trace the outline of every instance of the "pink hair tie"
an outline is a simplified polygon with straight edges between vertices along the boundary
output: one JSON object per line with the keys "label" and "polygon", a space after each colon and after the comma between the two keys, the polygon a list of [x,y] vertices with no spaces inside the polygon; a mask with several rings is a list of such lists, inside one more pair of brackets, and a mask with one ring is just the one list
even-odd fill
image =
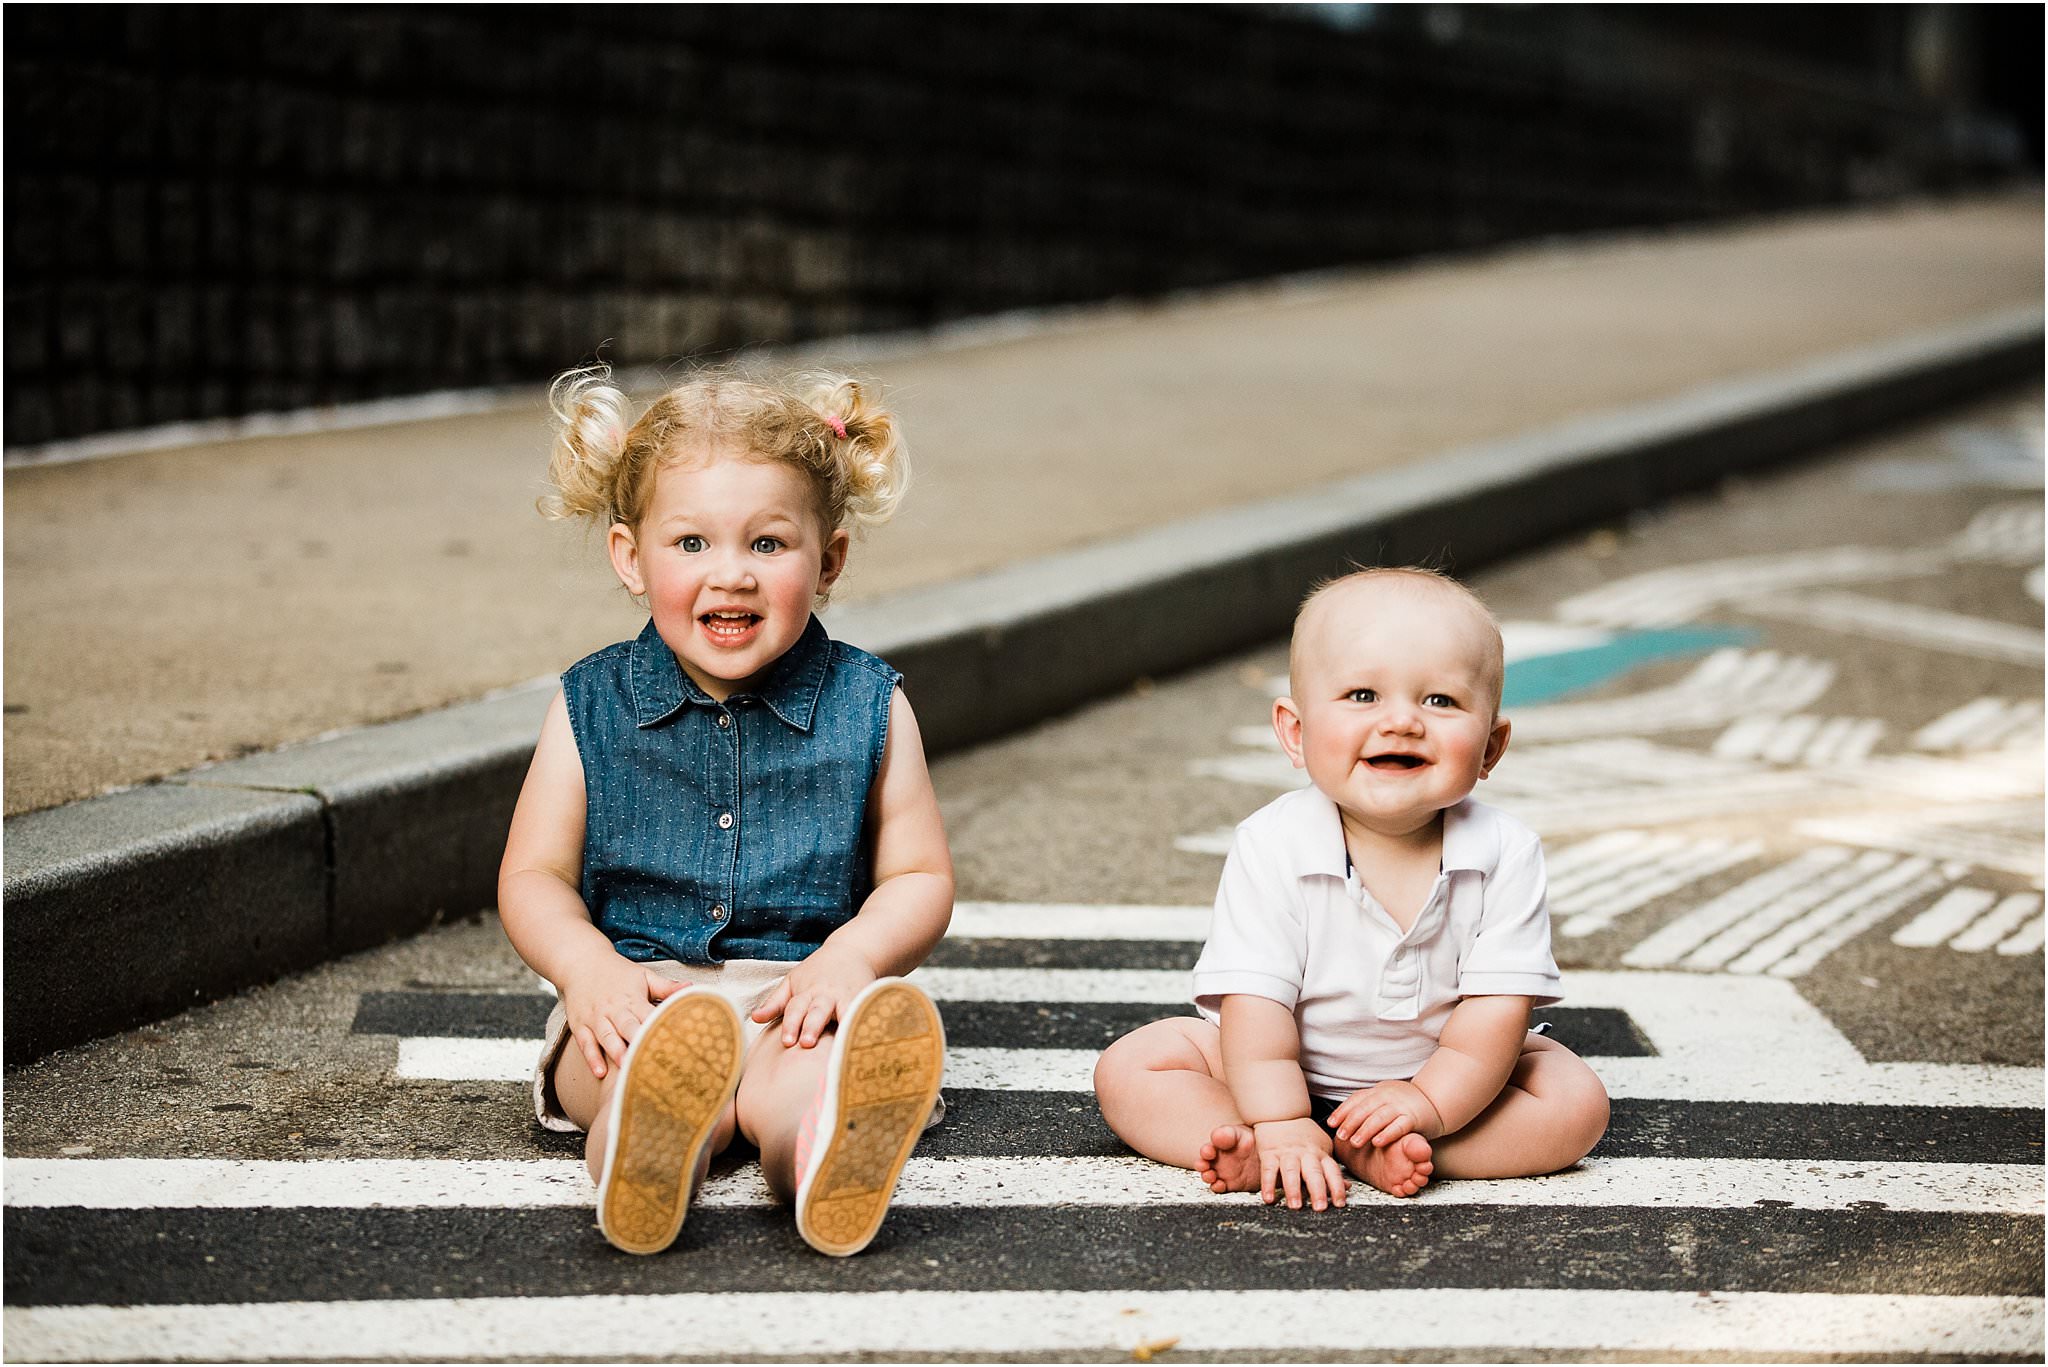
{"label": "pink hair tie", "polygon": [[847,430],[843,420],[834,415],[826,414],[824,420],[842,441],[847,437]]}

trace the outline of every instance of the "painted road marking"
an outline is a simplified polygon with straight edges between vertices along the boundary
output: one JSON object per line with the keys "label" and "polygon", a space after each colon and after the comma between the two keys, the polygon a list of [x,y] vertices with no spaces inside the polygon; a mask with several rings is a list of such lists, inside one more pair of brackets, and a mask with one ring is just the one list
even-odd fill
{"label": "painted road marking", "polygon": [[1563,623],[1619,629],[1670,626],[1693,620],[1721,604],[1787,590],[1917,577],[1940,573],[1951,565],[1954,556],[1945,549],[1900,549],[1847,546],[1818,550],[1744,557],[1688,564],[1636,575],[1557,603],[1554,616]]}
{"label": "painted road marking", "polygon": [[1998,900],[1995,892],[1975,887],[1958,887],[1951,890],[1890,936],[1892,943],[1908,947],[1929,947],[1943,944],[1966,927]]}
{"label": "painted road marking", "polygon": [[[2043,1070],[2008,1066],[1870,1062],[1788,980],[1765,976],[1723,976],[1673,972],[1573,972],[1565,984],[1573,1006],[1622,1009],[1656,1052],[1653,1057],[1599,1059],[1598,1072],[1614,1097],[1708,1101],[1918,1105],[1935,1096],[1958,1106],[2040,1106]],[[948,1050],[945,1086],[964,1089],[1090,1092],[1097,1049],[960,1048]],[[471,1039],[416,1037],[397,1040],[397,1075],[402,1078],[477,1081],[521,1081],[530,1077],[539,1046],[534,1039]]]}
{"label": "painted road marking", "polygon": [[1747,612],[1908,645],[2008,663],[2039,666],[2044,660],[2043,630],[1903,602],[1837,591],[1820,593],[1774,595],[1744,599],[1737,605]]}
{"label": "painted road marking", "polygon": [[1794,912],[1825,897],[1830,889],[1842,885],[1852,852],[1838,847],[1823,847],[1806,851],[1790,861],[1751,878],[1660,928],[1626,953],[1622,961],[1632,967],[1663,967],[1677,964],[1722,933],[1766,907],[1790,903]]}
{"label": "painted road marking", "polygon": [[1503,764],[1487,781],[1484,798],[1546,837],[1788,809],[1810,810],[1838,794],[1812,770],[1780,770],[1755,762],[1720,759],[1628,737],[1540,746],[1512,753],[1513,765]]}
{"label": "painted road marking", "polygon": [[1801,939],[1903,883],[1910,885],[1932,870],[1931,860],[1905,860],[1884,852],[1870,851],[1812,883],[1760,907],[1691,951],[1680,962],[1683,967],[1700,970],[1723,968],[1736,972],[1752,972],[1774,961]]}
{"label": "painted road marking", "polygon": [[1609,869],[1624,866],[1638,858],[1638,853],[1654,839],[1642,830],[1622,829],[1605,832],[1546,853],[1546,865],[1550,890],[1554,895],[1574,879],[1587,880],[1604,876]]}
{"label": "painted road marking", "polygon": [[[593,1186],[581,1160],[363,1160],[305,1161],[101,1159],[8,1159],[5,1165],[7,1207],[36,1209],[473,1208],[581,1207],[592,1203]],[[1422,1201],[1429,1206],[1744,1208],[1766,1203],[1783,1208],[1830,1211],[1881,1207],[1905,1211],[2039,1215],[2044,1203],[2039,1171],[2028,1165],[1595,1157],[1566,1172],[1533,1178],[1447,1181],[1431,1185]],[[1213,1194],[1192,1172],[1139,1157],[913,1157],[903,1170],[893,1203],[901,1206],[982,1208],[1151,1205],[1260,1204],[1256,1193]],[[703,1207],[766,1207],[778,1204],[755,1163],[707,1179],[696,1200]],[[1402,1206],[1401,1200],[1354,1183],[1353,1206]]]}
{"label": "painted road marking", "polygon": [[1689,626],[1671,629],[1600,634],[1604,639],[1560,650],[1516,654],[1506,627],[1502,627],[1507,663],[1501,705],[1513,713],[1563,696],[1585,691],[1657,660],[1706,654],[1716,648],[1746,644],[1759,634],[1751,627]]}
{"label": "painted road marking", "polygon": [[1829,954],[1859,934],[1886,921],[1903,908],[1947,887],[1959,870],[1935,868],[1931,860],[1909,859],[1858,895],[1838,898],[1812,911],[1755,946],[1728,966],[1731,972],[1767,972],[1780,977],[1802,977]]}
{"label": "painted road marking", "polygon": [[1350,1356],[1364,1349],[1524,1349],[1673,1353],[2039,1355],[2043,1334],[2043,1302],[2033,1297],[1674,1291],[1458,1289],[1315,1291],[1105,1291],[720,1293],[206,1305],[8,1307],[4,1316],[10,1358],[21,1360],[619,1359],[644,1355],[649,1343],[685,1344],[708,1358],[801,1358],[824,1353],[1037,1354],[1174,1347],[1183,1353],[1324,1350]]}
{"label": "painted road marking", "polygon": [[1232,755],[1194,760],[1187,769],[1192,776],[1219,778],[1227,781],[1284,790],[1306,787],[1310,783],[1305,771],[1296,769],[1277,746],[1269,750],[1250,750]]}
{"label": "painted road marking", "polygon": [[1978,749],[2028,742],[2042,729],[2043,708],[2041,700],[1984,696],[1965,704],[1927,724],[1912,736],[1911,745],[1922,750]]}
{"label": "painted road marking", "polygon": [[1996,946],[1998,954],[2008,956],[2017,956],[2041,952],[2044,941],[2044,919],[2038,914]]}
{"label": "painted road marking", "polygon": [[1212,911],[1210,906],[1184,906],[962,902],[955,905],[947,939],[1110,940],[1203,942],[1209,934]]}
{"label": "painted road marking", "polygon": [[1622,861],[1608,860],[1584,870],[1571,869],[1565,878],[1550,881],[1552,916],[1564,918],[1558,932],[1568,938],[1582,937],[1607,927],[1626,914],[1734,866],[1751,861],[1763,852],[1763,842],[1660,836],[1624,852]]}
{"label": "painted road marking", "polygon": [[1884,723],[1877,718],[1820,717],[1804,713],[1785,717],[1754,717],[1737,721],[1716,740],[1711,750],[1715,755],[1734,759],[1762,759],[1773,763],[1821,765],[1860,759],[1869,754],[1884,734]]}
{"label": "painted road marking", "polygon": [[943,968],[923,966],[906,976],[940,1002],[1023,1002],[1187,1004],[1191,999],[1191,980],[1189,971],[1173,970],[999,968]]}
{"label": "painted road marking", "polygon": [[1866,812],[1805,819],[1795,823],[1793,830],[1803,836],[1846,843],[2016,874],[2039,882],[2043,874],[2042,811],[2039,795],[2025,800],[1946,807],[1927,805],[1901,811]]}
{"label": "painted road marking", "polygon": [[1712,728],[1758,714],[1781,715],[1798,711],[1816,701],[1834,681],[1835,665],[1818,659],[1728,648],[1714,652],[1677,683],[1618,698],[1548,704],[1517,709],[1512,715],[1518,741],[1545,743],[1590,738]]}
{"label": "painted road marking", "polygon": [[1961,557],[1985,560],[2024,568],[2040,564],[2044,551],[2044,510],[2040,502],[2000,504],[1980,511],[1952,544],[1954,552]]}
{"label": "painted road marking", "polygon": [[[2041,896],[2034,893],[2019,893],[2006,898],[1988,914],[1972,925],[1952,942],[1952,947],[1965,952],[1979,952],[1996,946],[2003,951],[2008,936],[2015,936],[2041,906]],[[2033,937],[2037,946],[2039,942],[2038,934]]]}

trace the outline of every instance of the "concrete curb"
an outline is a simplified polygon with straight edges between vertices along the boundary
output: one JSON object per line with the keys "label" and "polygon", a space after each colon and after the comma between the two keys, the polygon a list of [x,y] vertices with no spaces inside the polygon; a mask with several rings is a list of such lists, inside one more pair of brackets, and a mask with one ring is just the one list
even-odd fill
{"label": "concrete curb", "polygon": [[[906,674],[931,751],[987,741],[1149,676],[1188,667],[1283,634],[1305,585],[1350,563],[1446,562],[1463,571],[1736,473],[1772,465],[2042,371],[2043,313],[2031,307],[1501,441],[1457,449],[1427,462],[1180,522],[1116,541],[830,612],[833,634],[884,656]],[[504,831],[554,681],[546,680],[475,703],[179,775],[152,785],[6,820],[6,1062],[12,1064],[150,1019],[491,905]],[[99,948],[111,942],[146,951],[111,965]]]}

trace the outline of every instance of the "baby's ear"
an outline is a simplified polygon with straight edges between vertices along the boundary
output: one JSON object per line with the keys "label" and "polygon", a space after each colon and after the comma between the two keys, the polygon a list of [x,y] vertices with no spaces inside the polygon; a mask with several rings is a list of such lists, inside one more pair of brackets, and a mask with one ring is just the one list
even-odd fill
{"label": "baby's ear", "polygon": [[1302,722],[1298,709],[1289,696],[1283,696],[1275,700],[1272,716],[1274,731],[1283,751],[1295,768],[1305,768],[1301,738]]}
{"label": "baby's ear", "polygon": [[1511,731],[1511,723],[1506,717],[1497,717],[1486,744],[1482,764],[1481,779],[1488,777],[1492,769],[1498,762],[1507,748]]}

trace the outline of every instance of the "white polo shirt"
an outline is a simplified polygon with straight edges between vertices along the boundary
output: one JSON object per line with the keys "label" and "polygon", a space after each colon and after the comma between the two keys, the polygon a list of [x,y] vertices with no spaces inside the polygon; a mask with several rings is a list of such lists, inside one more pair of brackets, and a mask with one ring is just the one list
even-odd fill
{"label": "white polo shirt", "polygon": [[1194,971],[1195,1003],[1204,1018],[1217,1022],[1222,996],[1241,993],[1275,1000],[1295,1012],[1301,1040],[1300,1063],[1311,1093],[1336,1100],[1381,1080],[1410,1078],[1423,1066],[1458,1000],[1470,995],[1526,995],[1542,1006],[1559,1000],[1560,979],[1551,951],[1542,845],[1536,835],[1511,817],[1468,798],[1445,812],[1440,873],[1425,905],[1405,935],[1348,868],[1338,809],[1313,786],[1284,795],[1239,824],[1219,886],[1211,932]]}

